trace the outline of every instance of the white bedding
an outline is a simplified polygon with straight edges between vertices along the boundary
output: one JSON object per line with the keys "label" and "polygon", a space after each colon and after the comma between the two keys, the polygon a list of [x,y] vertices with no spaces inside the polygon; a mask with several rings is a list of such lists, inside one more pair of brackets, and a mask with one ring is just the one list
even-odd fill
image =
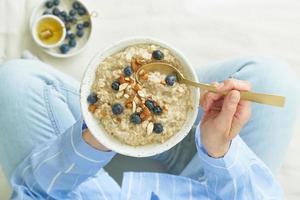
{"label": "white bedding", "polygon": [[[49,56],[44,53],[34,45],[29,32],[28,23],[31,11],[39,0],[0,0],[0,62],[12,58],[17,58],[24,49],[29,49],[41,59],[58,69],[80,80],[84,69],[93,55],[110,44],[124,38],[139,35],[146,35],[161,39],[174,45],[184,53],[196,68],[218,60],[241,56],[254,55],[270,55],[284,59],[293,66],[300,78],[300,1],[296,0],[206,0],[154,0],[150,1],[132,0],[121,1],[115,0],[106,1],[102,0],[86,0],[88,6],[99,13],[99,17],[94,19],[94,33],[91,42],[85,52],[73,58],[65,59],[56,59]],[[285,190],[287,199],[300,199],[300,161],[299,157],[300,151],[300,138],[298,126],[288,152],[286,161],[278,177]],[[6,187],[5,181],[0,172],[0,198],[6,200],[9,191]]]}

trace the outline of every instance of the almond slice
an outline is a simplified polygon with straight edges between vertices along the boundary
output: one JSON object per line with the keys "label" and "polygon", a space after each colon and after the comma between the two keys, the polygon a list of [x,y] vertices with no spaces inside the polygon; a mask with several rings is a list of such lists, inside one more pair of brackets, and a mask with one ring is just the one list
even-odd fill
{"label": "almond slice", "polygon": [[152,133],[153,131],[154,125],[151,121],[147,126],[147,133],[148,135]]}
{"label": "almond slice", "polygon": [[128,85],[128,83],[124,83],[119,86],[119,91],[122,91],[126,89]]}
{"label": "almond slice", "polygon": [[140,97],[145,97],[146,96],[145,93],[141,90],[140,90],[137,92]]}
{"label": "almond slice", "polygon": [[137,107],[136,112],[138,112],[138,113],[142,111],[142,108],[141,107]]}
{"label": "almond slice", "polygon": [[124,96],[127,100],[129,97],[129,95],[128,94],[124,94]]}
{"label": "almond slice", "polygon": [[134,113],[136,110],[136,104],[133,100],[132,105],[132,112]]}
{"label": "almond slice", "polygon": [[116,98],[121,98],[123,96],[124,92],[125,91],[120,91],[116,94]]}

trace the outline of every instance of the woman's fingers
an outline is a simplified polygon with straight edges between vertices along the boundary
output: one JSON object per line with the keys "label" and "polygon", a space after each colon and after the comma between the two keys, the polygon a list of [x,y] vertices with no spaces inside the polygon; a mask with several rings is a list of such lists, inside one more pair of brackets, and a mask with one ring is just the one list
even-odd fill
{"label": "woman's fingers", "polygon": [[247,91],[251,90],[251,86],[250,82],[241,80],[233,79],[229,79],[224,81],[224,85],[221,87],[219,87],[218,86],[217,91],[222,93],[223,92],[227,92],[232,90]]}

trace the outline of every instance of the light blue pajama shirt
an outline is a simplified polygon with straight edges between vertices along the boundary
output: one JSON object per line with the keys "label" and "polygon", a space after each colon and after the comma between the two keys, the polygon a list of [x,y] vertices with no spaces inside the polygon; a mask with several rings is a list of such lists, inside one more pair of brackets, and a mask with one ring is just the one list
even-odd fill
{"label": "light blue pajama shirt", "polygon": [[89,199],[93,200],[97,199],[112,200],[151,200],[184,199],[188,200],[197,199],[247,199],[251,200],[256,199],[282,199],[282,191],[280,187],[273,177],[269,169],[256,156],[247,146],[238,135],[232,142],[230,149],[224,158],[215,159],[208,156],[201,144],[199,129],[196,132],[196,143],[199,157],[202,162],[205,173],[205,180],[200,182],[186,177],[172,175],[159,173],[147,173],[125,172],[121,188],[102,168],[114,157],[115,152],[102,152],[95,149],[88,145],[82,138],[82,120],[78,120],[75,125],[70,128],[65,132],[47,144],[43,144],[37,147],[18,167],[13,176],[12,180],[13,194],[12,199]]}

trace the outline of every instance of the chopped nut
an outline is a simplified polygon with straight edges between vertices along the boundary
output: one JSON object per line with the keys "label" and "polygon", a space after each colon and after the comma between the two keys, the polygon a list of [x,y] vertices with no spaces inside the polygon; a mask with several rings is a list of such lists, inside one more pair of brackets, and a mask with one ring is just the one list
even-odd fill
{"label": "chopped nut", "polygon": [[125,91],[120,91],[116,94],[116,98],[121,98],[123,96],[124,92]]}
{"label": "chopped nut", "polygon": [[125,77],[122,73],[119,78],[120,85],[121,84],[126,83]]}
{"label": "chopped nut", "polygon": [[140,77],[142,80],[148,80],[148,73],[146,73]]}
{"label": "chopped nut", "polygon": [[95,104],[91,104],[90,106],[89,104],[88,110],[93,113],[96,111],[97,107]]}
{"label": "chopped nut", "polygon": [[138,84],[136,84],[133,86],[133,90],[137,92],[142,89],[142,86],[141,85],[137,83]]}
{"label": "chopped nut", "polygon": [[151,134],[153,131],[154,125],[151,121],[147,126],[147,134]]}
{"label": "chopped nut", "polygon": [[145,70],[141,69],[139,72],[139,76],[140,74],[141,76],[145,74]]}
{"label": "chopped nut", "polygon": [[121,123],[122,119],[119,117],[115,118],[117,119],[117,122]]}
{"label": "chopped nut", "polygon": [[161,80],[160,83],[160,84],[165,85],[166,85],[166,84],[165,80]]}
{"label": "chopped nut", "polygon": [[132,105],[132,112],[134,113],[136,110],[136,104],[133,100]]}
{"label": "chopped nut", "polygon": [[136,61],[137,60],[133,58],[131,61],[131,66],[134,72],[136,72],[137,71],[139,67]]}
{"label": "chopped nut", "polygon": [[125,105],[126,108],[132,108],[132,102],[127,102]]}
{"label": "chopped nut", "polygon": [[137,57],[136,59],[136,63],[140,65],[142,65],[146,63],[146,60],[142,57]]}
{"label": "chopped nut", "polygon": [[128,94],[124,94],[124,96],[127,100],[129,97],[129,95]]}
{"label": "chopped nut", "polygon": [[169,104],[165,104],[164,106],[163,104],[163,109],[166,111],[168,111],[169,106],[167,105]]}
{"label": "chopped nut", "polygon": [[131,84],[135,83],[135,80],[132,78],[131,77],[129,83]]}
{"label": "chopped nut", "polygon": [[127,88],[128,84],[129,83],[124,83],[119,86],[119,91],[122,91]]}
{"label": "chopped nut", "polygon": [[142,113],[144,113],[148,116],[152,115],[151,114],[150,110],[146,107],[144,107]]}
{"label": "chopped nut", "polygon": [[125,77],[125,79],[128,83],[130,80],[130,78],[129,77]]}

